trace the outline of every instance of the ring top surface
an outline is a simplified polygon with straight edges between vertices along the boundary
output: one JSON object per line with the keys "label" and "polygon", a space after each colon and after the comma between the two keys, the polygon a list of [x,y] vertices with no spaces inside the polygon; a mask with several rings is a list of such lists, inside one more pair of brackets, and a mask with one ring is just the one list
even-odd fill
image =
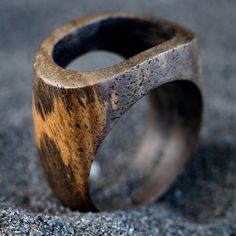
{"label": "ring top surface", "polygon": [[[112,14],[97,15],[72,21],[64,26],[59,28],[50,35],[42,44],[38,51],[35,63],[36,72],[40,78],[44,79],[47,83],[58,87],[71,88],[83,87],[89,85],[93,85],[113,78],[131,68],[136,69],[147,60],[151,61],[163,56],[170,50],[177,49],[181,47],[187,47],[190,42],[196,40],[194,33],[187,29],[174,23],[165,20],[143,15],[127,14],[116,13]],[[74,58],[92,50],[105,50],[117,53],[124,57],[124,61],[111,67],[89,72],[76,71],[70,70],[65,68]]]}

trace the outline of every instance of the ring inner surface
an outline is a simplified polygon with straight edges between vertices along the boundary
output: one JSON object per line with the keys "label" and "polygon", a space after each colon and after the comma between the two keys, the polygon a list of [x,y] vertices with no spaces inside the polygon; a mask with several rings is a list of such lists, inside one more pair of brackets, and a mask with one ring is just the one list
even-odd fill
{"label": "ring inner surface", "polygon": [[[192,82],[185,80],[180,80],[167,83],[151,91],[148,95],[149,104],[148,108],[149,112],[141,144],[137,147],[137,151],[133,158],[127,156],[123,157],[123,163],[124,167],[122,171],[111,179],[110,184],[105,184],[100,191],[91,191],[97,193],[92,197],[98,208],[107,210],[117,208],[124,208],[155,200],[158,196],[162,194],[184,166],[196,141],[201,121],[202,105],[201,95],[199,90]],[[102,20],[83,27],[66,36],[55,45],[53,53],[53,59],[60,67],[66,67],[71,61],[87,52],[95,50],[105,50],[117,53],[125,58],[129,58],[147,49],[171,39],[175,34],[175,30],[173,27],[156,22],[146,21],[138,19],[118,17]],[[101,168],[101,174],[106,176],[106,170]],[[126,141],[132,146],[132,138]]]}
{"label": "ring inner surface", "polygon": [[[100,209],[106,210],[124,208],[154,201],[157,197],[164,193],[183,168],[196,142],[201,121],[202,106],[201,95],[198,88],[192,82],[179,80],[181,81],[170,82],[150,91],[147,97],[150,103],[136,104],[140,107],[133,111],[133,114],[128,114],[130,118],[131,115],[140,117],[139,111],[148,112],[143,116],[146,124],[141,132],[140,142],[133,156],[126,155],[123,151],[116,150],[123,155],[117,162],[119,166],[115,166],[116,161],[112,160],[113,154],[111,154],[112,146],[107,151],[102,149],[102,155],[106,155],[101,158],[104,163],[100,165],[100,175],[104,175],[103,183],[97,179],[93,180],[92,191],[93,200]],[[118,136],[111,131],[112,140],[121,139],[125,139],[127,143],[127,149],[138,143],[132,133],[125,136]],[[130,124],[124,125],[123,130],[129,129]],[[121,120],[117,125],[121,122],[128,121],[126,116],[125,120]],[[93,185],[99,183],[98,189]],[[115,141],[114,147],[120,142]],[[140,135],[139,129],[135,133]],[[118,171],[114,171],[113,168],[118,168]],[[130,132],[135,131],[130,128]],[[144,109],[140,106],[146,106]],[[116,126],[114,128],[116,133]]]}

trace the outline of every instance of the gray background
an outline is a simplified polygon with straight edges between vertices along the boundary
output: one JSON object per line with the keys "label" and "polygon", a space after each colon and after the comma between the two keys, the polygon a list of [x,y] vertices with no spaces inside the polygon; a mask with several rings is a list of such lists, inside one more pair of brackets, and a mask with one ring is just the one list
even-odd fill
{"label": "gray background", "polygon": [[[199,235],[236,235],[236,135],[236,80],[236,33],[235,29],[236,17],[236,0],[128,0],[107,1],[103,0],[91,1],[33,0],[35,1],[20,0],[14,1],[0,0],[0,116],[0,235],[26,234],[37,235]],[[36,49],[44,38],[54,29],[69,20],[88,14],[108,11],[140,12],[166,18],[180,23],[191,28],[198,35],[204,67],[204,82],[205,116],[199,144],[190,162],[181,176],[168,192],[159,202],[125,211],[105,212],[96,214],[73,212],[62,207],[53,196],[41,174],[33,140],[31,113],[31,83],[33,62]],[[107,141],[100,152],[101,160],[113,155],[115,150],[116,161],[118,165],[127,159],[131,151],[127,145],[127,139],[135,146],[142,129],[141,120],[145,118],[141,115],[145,108],[145,102],[141,103],[133,108],[133,112],[128,114],[125,119]],[[98,56],[83,61],[82,67],[87,68],[89,61],[94,67],[116,62],[116,58],[102,57],[102,61]],[[104,60],[103,64],[97,64]]]}

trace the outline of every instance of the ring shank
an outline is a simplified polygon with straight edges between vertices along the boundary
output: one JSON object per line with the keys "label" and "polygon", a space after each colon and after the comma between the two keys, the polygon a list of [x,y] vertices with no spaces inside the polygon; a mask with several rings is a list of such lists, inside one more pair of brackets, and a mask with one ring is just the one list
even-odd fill
{"label": "ring shank", "polygon": [[[56,31],[43,43],[36,57],[35,74],[33,85],[33,114],[35,130],[36,142],[44,172],[49,183],[55,194],[64,205],[83,211],[96,210],[89,193],[89,175],[92,163],[98,149],[109,132],[128,109],[149,92],[150,104],[150,118],[144,138],[135,158],[128,171],[122,178],[120,183],[125,182],[130,195],[130,201],[124,202],[117,201],[111,202],[113,208],[123,208],[154,200],[164,192],[181,170],[186,162],[196,141],[200,127],[202,112],[202,102],[199,87],[199,60],[197,46],[194,35],[189,31],[172,23],[149,17],[130,15],[114,14],[82,19],[71,23]],[[102,49],[115,52],[128,59],[121,63],[112,67],[98,71],[90,72],[75,72],[64,69],[74,58],[94,49]]]}

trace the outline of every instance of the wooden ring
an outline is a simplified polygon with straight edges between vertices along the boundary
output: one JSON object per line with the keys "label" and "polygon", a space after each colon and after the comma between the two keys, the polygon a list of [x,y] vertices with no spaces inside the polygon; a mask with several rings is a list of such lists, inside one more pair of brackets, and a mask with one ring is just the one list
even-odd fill
{"label": "wooden ring", "polygon": [[[36,143],[42,166],[46,177],[57,198],[65,205],[75,210],[86,211],[97,211],[89,192],[89,177],[91,166],[98,148],[114,125],[127,110],[147,93],[150,100],[150,115],[147,130],[130,170],[141,177],[138,188],[132,189],[131,200],[117,207],[126,207],[152,201],[161,195],[170,185],[182,169],[188,159],[196,141],[201,124],[202,112],[202,100],[199,83],[200,71],[199,55],[196,37],[191,31],[168,21],[147,16],[119,13],[91,16],[73,21],[59,28],[48,37],[42,44],[37,53],[34,67],[33,90],[33,117]],[[89,72],[74,71],[64,68],[75,58],[87,52],[96,49],[101,49],[110,51],[120,54],[126,59],[122,62],[111,67]]]}

